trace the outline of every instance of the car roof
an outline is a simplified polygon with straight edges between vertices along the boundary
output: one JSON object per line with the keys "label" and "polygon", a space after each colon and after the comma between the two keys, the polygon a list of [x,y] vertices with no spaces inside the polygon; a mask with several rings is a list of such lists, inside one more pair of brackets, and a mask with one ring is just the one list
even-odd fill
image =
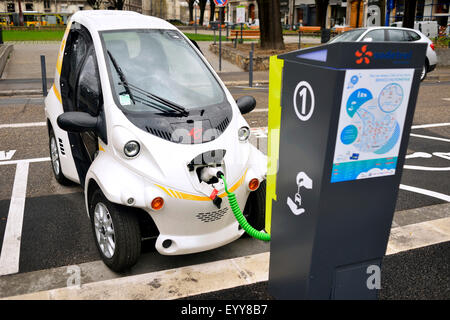
{"label": "car roof", "polygon": [[92,32],[95,31],[117,30],[128,29],[176,29],[173,25],[159,18],[143,15],[133,11],[111,10],[85,10],[76,12],[72,15],[71,20],[82,24]]}
{"label": "car roof", "polygon": [[418,32],[418,30],[410,28],[397,27],[385,26],[373,26],[369,27],[358,28],[352,29],[348,31],[355,30],[366,30],[383,29],[398,30],[402,30],[413,31]]}

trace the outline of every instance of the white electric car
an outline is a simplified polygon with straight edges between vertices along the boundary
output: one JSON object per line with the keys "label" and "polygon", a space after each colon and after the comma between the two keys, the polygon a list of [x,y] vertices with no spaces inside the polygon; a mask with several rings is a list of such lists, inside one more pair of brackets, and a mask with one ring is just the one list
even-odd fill
{"label": "white electric car", "polygon": [[161,19],[124,11],[96,11],[79,11],[71,17],[60,48],[54,85],[45,100],[52,168],[57,181],[63,184],[73,182],[81,184],[84,189],[86,210],[90,218],[97,246],[104,263],[115,271],[121,271],[135,264],[141,252],[141,240],[154,238],[157,252],[166,255],[187,254],[216,248],[238,239],[244,232],[236,220],[226,198],[223,181],[217,178],[223,174],[250,224],[259,229],[264,229],[266,157],[249,142],[250,127],[241,114],[252,111],[256,103],[253,97],[245,96],[235,101],[220,79],[195,45],[172,25]]}

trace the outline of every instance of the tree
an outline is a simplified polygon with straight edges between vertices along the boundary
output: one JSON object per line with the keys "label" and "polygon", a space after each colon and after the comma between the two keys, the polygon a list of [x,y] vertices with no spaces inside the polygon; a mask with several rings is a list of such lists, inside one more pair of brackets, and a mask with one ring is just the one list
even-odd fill
{"label": "tree", "polygon": [[407,28],[414,28],[415,17],[417,0],[407,0],[409,1],[405,1],[405,6],[402,27]]}
{"label": "tree", "polygon": [[95,10],[98,10],[100,7],[103,1],[104,0],[87,0],[88,4]]}
{"label": "tree", "polygon": [[215,21],[215,2],[212,0],[210,0],[210,14],[209,21],[211,22]]}
{"label": "tree", "polygon": [[199,25],[202,26],[204,21],[204,15],[207,2],[207,0],[199,0],[200,15],[199,20]]}
{"label": "tree", "polygon": [[110,4],[115,8],[113,9],[119,10],[123,10],[124,4],[125,4],[125,0],[109,0]]}
{"label": "tree", "polygon": [[326,19],[328,6],[329,0],[315,0],[316,8],[316,25],[321,27],[322,29],[326,28]]}
{"label": "tree", "polygon": [[194,21],[194,6],[195,0],[187,0],[188,4],[189,12],[189,22]]}
{"label": "tree", "polygon": [[264,49],[274,49],[276,50],[285,48],[283,40],[282,29],[281,25],[280,2],[279,0],[257,0],[258,8],[258,13],[260,24],[260,47]]}

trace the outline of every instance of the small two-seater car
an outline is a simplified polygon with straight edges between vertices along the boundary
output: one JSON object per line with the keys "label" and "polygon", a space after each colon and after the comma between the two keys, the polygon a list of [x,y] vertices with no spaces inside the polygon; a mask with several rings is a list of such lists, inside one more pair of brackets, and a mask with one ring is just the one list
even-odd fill
{"label": "small two-seater car", "polygon": [[242,115],[256,107],[254,98],[247,96],[235,100],[194,43],[172,25],[160,19],[126,11],[96,11],[79,11],[71,17],[60,48],[54,85],[45,100],[45,111],[48,127],[51,162],[55,178],[60,184],[79,183],[84,189],[86,210],[90,219],[97,247],[105,264],[115,271],[121,271],[135,264],[141,252],[141,241],[154,238],[157,251],[165,255],[187,254],[216,248],[238,239],[244,232],[234,217],[228,204],[221,175],[228,181],[228,188],[234,193],[250,224],[259,229],[264,229],[266,157],[249,142],[250,128]]}

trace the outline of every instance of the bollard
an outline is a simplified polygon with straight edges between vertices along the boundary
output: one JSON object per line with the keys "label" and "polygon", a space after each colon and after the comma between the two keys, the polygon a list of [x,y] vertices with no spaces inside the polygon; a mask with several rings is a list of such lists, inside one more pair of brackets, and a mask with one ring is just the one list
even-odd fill
{"label": "bollard", "polygon": [[43,96],[46,97],[47,95],[47,85],[46,68],[45,59],[45,55],[41,55],[40,58],[41,62],[41,66],[42,84],[42,88]]}
{"label": "bollard", "polygon": [[3,31],[1,25],[0,28],[0,44],[1,44],[5,43],[3,41]]}
{"label": "bollard", "polygon": [[[222,24],[221,26],[222,22],[223,21],[220,21],[219,30],[219,72],[221,71],[222,67],[222,49],[221,51],[222,47],[221,34]],[[222,9],[221,7],[220,9]]]}
{"label": "bollard", "polygon": [[241,23],[241,37],[240,42],[242,45],[243,41],[243,23]]}
{"label": "bollard", "polygon": [[236,32],[236,35],[234,43],[234,48],[238,47],[237,46],[238,38],[238,32]]}
{"label": "bollard", "polygon": [[253,85],[253,62],[254,48],[254,44],[252,41],[251,46],[251,50],[249,56],[249,87],[252,87]]}
{"label": "bollard", "polygon": [[213,31],[214,29],[214,45],[216,45],[216,30],[214,27]]}
{"label": "bollard", "polygon": [[301,47],[301,32],[299,29],[298,34],[298,49],[302,48]]}

